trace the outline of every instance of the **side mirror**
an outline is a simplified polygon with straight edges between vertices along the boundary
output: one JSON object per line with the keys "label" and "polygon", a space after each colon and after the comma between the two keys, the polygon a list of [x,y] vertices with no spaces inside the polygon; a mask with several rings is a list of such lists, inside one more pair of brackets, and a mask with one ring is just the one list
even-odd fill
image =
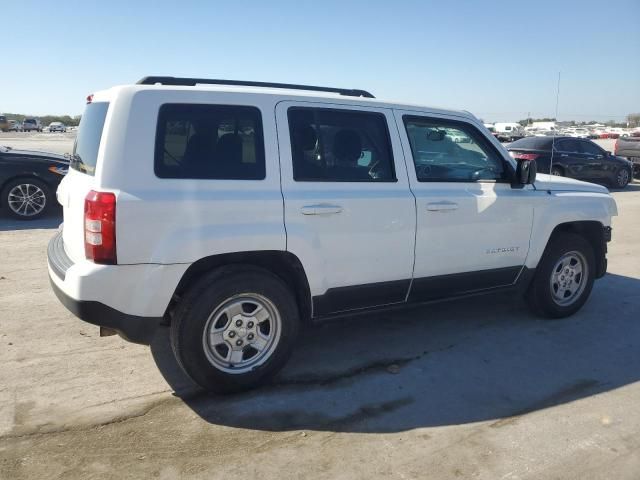
{"label": "side mirror", "polygon": [[535,182],[537,171],[537,165],[535,160],[530,160],[518,159],[517,164],[514,181],[512,184],[512,188],[521,188],[525,185],[532,184]]}

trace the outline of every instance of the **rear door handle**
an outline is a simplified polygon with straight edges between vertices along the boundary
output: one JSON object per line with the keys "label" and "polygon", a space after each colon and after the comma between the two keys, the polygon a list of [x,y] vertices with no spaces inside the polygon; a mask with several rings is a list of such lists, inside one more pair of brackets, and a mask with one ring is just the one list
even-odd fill
{"label": "rear door handle", "polygon": [[443,201],[439,202],[432,202],[427,204],[427,211],[452,211],[458,209],[458,204],[453,202],[447,201]]}
{"label": "rear door handle", "polygon": [[304,215],[321,215],[338,214],[342,212],[342,207],[338,205],[326,204],[316,204],[314,205],[309,205],[301,207],[301,213]]}

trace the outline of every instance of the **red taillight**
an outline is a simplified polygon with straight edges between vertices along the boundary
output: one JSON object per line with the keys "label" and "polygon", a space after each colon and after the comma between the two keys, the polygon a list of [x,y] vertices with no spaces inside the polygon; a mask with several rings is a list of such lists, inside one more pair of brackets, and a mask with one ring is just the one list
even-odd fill
{"label": "red taillight", "polygon": [[539,154],[527,153],[522,153],[514,152],[513,158],[521,160],[535,160],[541,156]]}
{"label": "red taillight", "polygon": [[618,154],[619,140],[620,139],[617,139],[614,145],[614,155],[616,155]]}
{"label": "red taillight", "polygon": [[85,199],[84,216],[84,236],[85,252],[86,258],[100,264],[117,264],[116,251],[115,223],[116,207],[116,198],[113,193],[105,192],[97,192],[92,190],[87,195]]}
{"label": "red taillight", "polygon": [[91,94],[86,97],[86,102],[87,104],[91,104],[93,99],[93,94]]}

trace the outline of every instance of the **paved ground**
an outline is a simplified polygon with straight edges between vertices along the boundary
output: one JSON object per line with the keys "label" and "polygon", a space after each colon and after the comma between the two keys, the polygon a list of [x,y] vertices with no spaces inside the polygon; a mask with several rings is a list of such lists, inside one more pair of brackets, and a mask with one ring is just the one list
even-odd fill
{"label": "paved ground", "polygon": [[597,282],[590,300],[579,314],[563,321],[542,321],[528,313],[516,298],[501,296],[433,306],[404,313],[348,320],[307,330],[291,361],[273,385],[250,393],[225,397],[203,395],[182,375],[172,359],[164,331],[150,348],[129,344],[116,337],[99,338],[97,328],[76,320],[57,302],[47,283],[45,246],[60,221],[55,215],[35,223],[16,223],[0,217],[0,479],[101,478],[307,478],[334,479],[407,478],[552,479],[637,479],[640,475],[640,247],[640,183],[615,194],[621,215],[615,219],[608,276]]}

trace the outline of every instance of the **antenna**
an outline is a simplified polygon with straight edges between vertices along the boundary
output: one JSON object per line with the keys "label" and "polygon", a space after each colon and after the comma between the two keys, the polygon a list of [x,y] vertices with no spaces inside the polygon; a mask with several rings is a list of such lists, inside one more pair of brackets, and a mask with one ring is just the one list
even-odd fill
{"label": "antenna", "polygon": [[[561,73],[559,70],[558,74],[557,89],[556,103],[555,112],[555,121],[558,122],[559,99],[560,91],[560,85]],[[555,151],[555,139],[557,128],[554,128],[553,132],[552,141],[551,157],[550,162],[550,167],[549,174],[551,174],[553,165],[553,158]]]}

